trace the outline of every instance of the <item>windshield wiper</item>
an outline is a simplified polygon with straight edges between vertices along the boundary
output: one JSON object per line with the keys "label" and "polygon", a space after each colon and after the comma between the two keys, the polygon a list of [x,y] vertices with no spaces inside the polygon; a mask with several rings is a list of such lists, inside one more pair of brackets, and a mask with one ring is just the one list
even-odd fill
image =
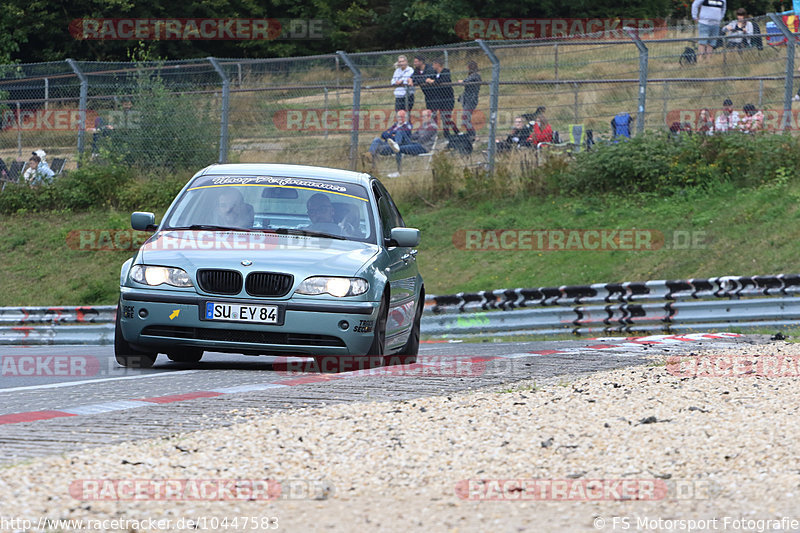
{"label": "windshield wiper", "polygon": [[165,228],[165,230],[201,230],[224,231],[252,231],[248,228],[242,228],[222,226],[217,225],[197,224],[192,225],[183,227],[173,227]]}
{"label": "windshield wiper", "polygon": [[279,234],[294,235],[299,235],[328,238],[340,240],[347,240],[345,237],[338,235],[331,234],[300,229],[284,228],[279,228],[274,231]]}

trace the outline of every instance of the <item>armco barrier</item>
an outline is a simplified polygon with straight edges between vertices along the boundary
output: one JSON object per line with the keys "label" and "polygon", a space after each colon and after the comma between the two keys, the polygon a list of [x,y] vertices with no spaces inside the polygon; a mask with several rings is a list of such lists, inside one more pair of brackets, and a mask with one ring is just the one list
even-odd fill
{"label": "armco barrier", "polygon": [[[434,337],[451,337],[574,334],[703,331],[729,329],[800,327],[800,274],[770,276],[734,276],[681,280],[662,280],[570,286],[508,289],[449,295],[428,296],[422,322],[422,334]],[[112,344],[116,306],[92,306],[88,307],[18,307],[0,308],[0,345],[65,344]]]}
{"label": "armco barrier", "polygon": [[800,274],[769,276],[733,276],[680,280],[663,280],[552,287],[507,289],[427,297],[423,334],[439,337],[493,336],[614,333],[700,331],[727,329],[776,328],[800,325],[800,296]]}

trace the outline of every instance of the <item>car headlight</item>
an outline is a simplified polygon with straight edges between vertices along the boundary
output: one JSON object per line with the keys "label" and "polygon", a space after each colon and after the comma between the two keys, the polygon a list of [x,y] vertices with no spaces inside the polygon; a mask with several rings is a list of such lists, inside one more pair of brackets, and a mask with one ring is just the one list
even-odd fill
{"label": "car headlight", "polygon": [[183,269],[178,268],[157,266],[145,265],[136,265],[131,268],[130,277],[135,282],[152,286],[157,286],[162,284],[166,284],[178,287],[193,287],[190,277]]}
{"label": "car headlight", "polygon": [[307,295],[329,294],[336,297],[355,296],[365,293],[369,288],[369,284],[365,279],[357,278],[335,277],[320,277],[309,277],[301,283],[297,289],[296,293]]}

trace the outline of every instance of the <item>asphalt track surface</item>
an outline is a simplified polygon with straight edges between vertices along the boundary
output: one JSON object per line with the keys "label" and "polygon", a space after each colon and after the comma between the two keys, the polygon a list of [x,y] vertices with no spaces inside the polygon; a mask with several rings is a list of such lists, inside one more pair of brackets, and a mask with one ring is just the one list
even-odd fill
{"label": "asphalt track surface", "polygon": [[171,362],[162,354],[152,369],[140,370],[118,367],[110,346],[0,346],[0,465],[32,457],[63,453],[78,449],[235,424],[246,412],[295,409],[335,403],[404,400],[500,385],[527,379],[542,379],[583,374],[627,366],[647,364],[649,354],[677,355],[699,349],[762,342],[760,337],[728,334],[708,335],[697,334],[680,336],[654,336],[626,339],[501,343],[433,343],[421,345],[419,361],[415,365],[340,372],[320,372],[312,360],[207,353],[199,364],[191,365]]}

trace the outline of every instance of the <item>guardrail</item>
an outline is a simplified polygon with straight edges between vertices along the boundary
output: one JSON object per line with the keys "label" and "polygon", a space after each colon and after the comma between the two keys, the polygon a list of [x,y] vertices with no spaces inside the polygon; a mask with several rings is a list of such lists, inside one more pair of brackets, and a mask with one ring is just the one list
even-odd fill
{"label": "guardrail", "polygon": [[[422,334],[433,337],[456,337],[573,334],[603,334],[663,331],[670,332],[760,328],[780,328],[800,326],[800,274],[770,276],[727,276],[697,279],[614,283],[552,287],[506,289],[449,295],[428,296],[422,322]],[[0,345],[71,344],[113,344],[115,306],[91,306],[87,307],[0,307]]]}
{"label": "guardrail", "polygon": [[681,280],[663,280],[552,287],[506,289],[427,297],[423,333],[430,336],[445,337],[578,334],[697,331],[758,328],[789,327],[800,325],[800,297],[792,296],[800,293],[800,274],[769,276],[728,276]]}

